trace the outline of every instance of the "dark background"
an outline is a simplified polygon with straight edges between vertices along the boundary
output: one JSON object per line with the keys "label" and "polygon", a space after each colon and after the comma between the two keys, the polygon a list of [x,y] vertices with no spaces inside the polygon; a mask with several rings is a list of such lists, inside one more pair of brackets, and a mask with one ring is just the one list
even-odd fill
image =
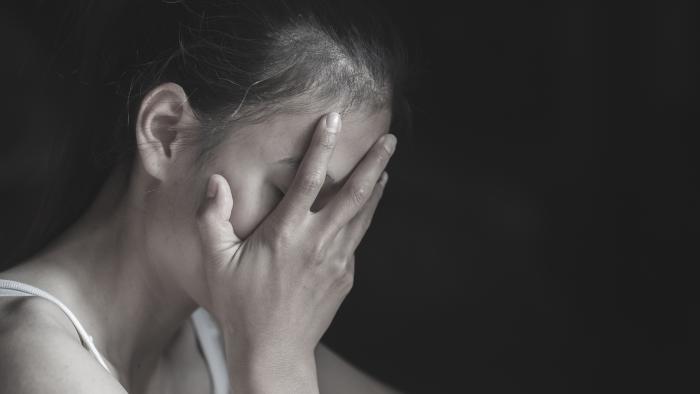
{"label": "dark background", "polygon": [[[429,393],[697,392],[699,319],[696,277],[690,273],[698,262],[697,243],[690,237],[697,225],[697,156],[690,136],[698,131],[698,6],[696,2],[643,2],[571,1],[559,4],[526,1],[394,3],[381,5],[401,30],[414,65],[409,96],[414,111],[415,133],[399,137],[399,148],[389,168],[390,180],[382,205],[359,252],[355,286],[325,338],[326,343],[370,373],[408,392]],[[69,70],[81,70],[82,54],[93,52],[101,18],[109,18],[111,5],[94,10],[92,1],[73,2],[69,8],[46,1],[28,1],[17,7],[4,4],[0,18],[3,139],[0,145],[0,269],[35,249],[37,242],[81,210],[99,185],[99,174],[82,175],[90,153],[84,145],[83,112],[99,90]],[[72,69],[64,63],[75,53]]]}

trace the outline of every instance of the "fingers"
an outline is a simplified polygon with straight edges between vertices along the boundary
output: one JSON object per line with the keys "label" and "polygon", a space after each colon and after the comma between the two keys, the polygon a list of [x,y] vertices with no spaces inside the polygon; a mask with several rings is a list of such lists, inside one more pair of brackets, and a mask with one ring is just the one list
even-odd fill
{"label": "fingers", "polygon": [[363,207],[370,198],[377,182],[395,149],[396,143],[396,137],[391,134],[384,134],[375,144],[365,156],[341,189],[319,213],[323,216],[323,221],[330,226],[330,230],[334,233],[338,231],[350,221]]}
{"label": "fingers", "polygon": [[353,255],[367,231],[370,225],[384,191],[388,178],[388,174],[384,171],[379,180],[375,186],[370,198],[359,213],[350,221],[344,229],[345,233],[342,244],[341,256],[349,256]]}
{"label": "fingers", "polygon": [[229,249],[236,244],[240,243],[240,239],[235,235],[230,219],[233,203],[231,191],[228,183],[224,177],[215,173],[210,177],[207,187],[207,194],[201,204],[197,213],[197,222],[205,253],[209,254],[212,259],[217,260],[219,253]]}
{"label": "fingers", "polygon": [[311,142],[289,189],[280,203],[282,209],[288,214],[308,214],[310,209],[325,181],[329,161],[335,147],[338,132],[341,126],[340,116],[333,112],[328,114],[318,122]]}

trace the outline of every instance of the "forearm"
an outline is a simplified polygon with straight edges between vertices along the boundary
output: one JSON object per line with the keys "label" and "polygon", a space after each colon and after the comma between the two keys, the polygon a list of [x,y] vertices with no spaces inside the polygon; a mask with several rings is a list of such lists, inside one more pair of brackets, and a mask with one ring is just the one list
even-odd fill
{"label": "forearm", "polygon": [[241,346],[239,342],[233,340],[232,334],[226,334],[224,329],[224,344],[232,392],[243,394],[275,394],[279,393],[290,394],[319,394],[315,357],[312,351],[307,355],[292,354],[273,347],[267,349],[252,349]]}

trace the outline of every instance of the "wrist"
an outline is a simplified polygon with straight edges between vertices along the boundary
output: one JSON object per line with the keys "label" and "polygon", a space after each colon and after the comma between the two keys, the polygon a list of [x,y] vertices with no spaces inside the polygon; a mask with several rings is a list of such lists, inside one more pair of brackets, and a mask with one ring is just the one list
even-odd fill
{"label": "wrist", "polygon": [[222,330],[226,357],[232,389],[237,393],[283,393],[318,394],[318,386],[315,355],[313,349],[306,351],[301,348],[297,348],[275,344],[254,344],[249,341],[245,340],[246,335],[242,333],[236,333],[230,325],[223,323]]}
{"label": "wrist", "polygon": [[227,354],[228,361],[233,391],[243,393],[284,393],[317,394],[318,388],[315,357],[312,355],[294,355],[280,351],[268,350],[263,352],[259,351],[253,351],[236,354]]}

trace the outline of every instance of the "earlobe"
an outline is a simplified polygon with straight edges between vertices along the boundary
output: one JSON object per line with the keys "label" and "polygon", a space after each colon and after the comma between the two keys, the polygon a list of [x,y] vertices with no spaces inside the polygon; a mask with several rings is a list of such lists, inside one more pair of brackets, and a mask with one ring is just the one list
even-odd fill
{"label": "earlobe", "polygon": [[195,119],[186,95],[182,87],[174,83],[164,83],[151,90],[142,100],[137,119],[135,131],[139,155],[146,171],[155,178],[162,180],[167,177],[168,171],[171,167],[177,154],[177,149],[172,149],[184,139],[184,133],[190,132],[195,124]]}

